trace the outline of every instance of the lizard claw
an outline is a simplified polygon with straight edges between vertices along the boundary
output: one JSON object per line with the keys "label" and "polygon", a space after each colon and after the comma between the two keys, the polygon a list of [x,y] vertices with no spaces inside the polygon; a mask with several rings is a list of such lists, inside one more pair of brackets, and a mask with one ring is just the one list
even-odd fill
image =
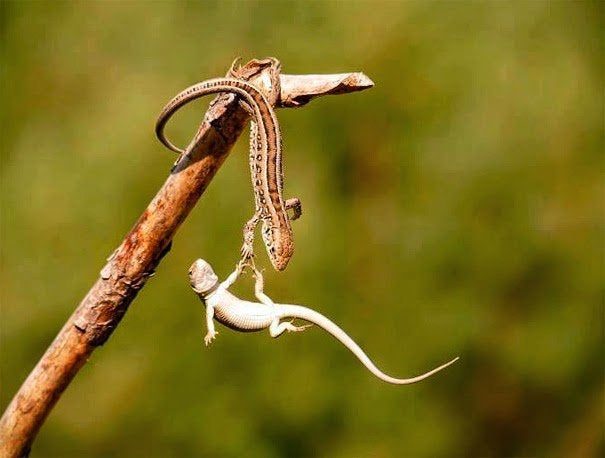
{"label": "lizard claw", "polygon": [[209,346],[215,338],[218,333],[218,331],[208,331],[208,332],[204,338],[204,342],[206,346]]}
{"label": "lizard claw", "polygon": [[245,273],[246,268],[249,268],[253,273],[256,271],[256,267],[254,262],[254,258],[253,256],[251,257],[242,257],[238,263],[236,264],[236,268],[239,273],[240,274]]}

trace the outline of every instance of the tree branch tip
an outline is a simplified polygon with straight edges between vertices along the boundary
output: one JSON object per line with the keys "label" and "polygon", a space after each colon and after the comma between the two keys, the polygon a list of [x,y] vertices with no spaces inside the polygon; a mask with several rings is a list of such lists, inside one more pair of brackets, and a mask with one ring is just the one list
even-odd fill
{"label": "tree branch tip", "polygon": [[333,95],[349,93],[361,91],[373,87],[374,83],[368,76],[361,72],[349,72],[351,73],[328,74],[289,75],[287,74],[280,74],[281,92],[279,107],[299,107],[305,105],[314,98],[326,95]]}

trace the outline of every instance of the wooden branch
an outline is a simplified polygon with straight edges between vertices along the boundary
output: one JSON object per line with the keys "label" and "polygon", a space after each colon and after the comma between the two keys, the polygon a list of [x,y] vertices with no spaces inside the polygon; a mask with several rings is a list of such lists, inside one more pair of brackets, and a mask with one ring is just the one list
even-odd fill
{"label": "wooden branch", "polygon": [[284,74],[280,75],[281,89],[280,107],[299,107],[305,105],[314,98],[320,96],[341,94],[359,91],[370,88],[375,84],[363,73],[358,72],[356,73],[349,73],[325,75],[288,75]]}
{"label": "wooden branch", "polygon": [[[141,288],[152,274],[164,255],[169,251],[172,238],[210,182],[244,128],[247,120],[247,115],[232,95],[220,95],[208,111],[192,142],[159,191],[102,270],[99,277],[15,395],[0,420],[0,458],[27,456],[34,438],[51,410],[65,389],[96,348],[107,341]],[[371,81],[361,73],[340,75],[281,75],[281,94],[267,94],[276,106],[298,106],[314,97],[335,93],[351,92],[371,87]],[[263,89],[267,69],[276,62],[269,60],[253,60],[240,69],[243,78],[249,79]]]}

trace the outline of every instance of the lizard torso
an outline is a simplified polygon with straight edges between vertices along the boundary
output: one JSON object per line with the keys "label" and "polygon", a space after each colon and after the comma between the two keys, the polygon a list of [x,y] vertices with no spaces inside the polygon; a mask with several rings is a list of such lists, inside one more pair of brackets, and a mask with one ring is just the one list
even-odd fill
{"label": "lizard torso", "polygon": [[322,314],[307,307],[298,305],[274,303],[263,291],[263,279],[259,271],[255,272],[256,280],[255,293],[260,302],[243,301],[227,290],[235,281],[240,273],[239,267],[223,282],[219,284],[218,279],[212,268],[206,261],[198,259],[192,266],[189,272],[190,282],[194,290],[205,304],[208,332],[205,339],[207,346],[214,338],[217,333],[214,328],[213,318],[232,329],[239,331],[257,331],[268,328],[272,337],[277,337],[286,331],[298,332],[303,330],[308,326],[295,326],[290,322],[279,322],[284,318],[302,319],[320,327],[337,339],[354,354],[367,369],[380,379],[386,382],[394,384],[409,384],[418,382],[445,368],[457,360],[457,358],[426,373],[413,378],[401,379],[392,377],[379,370],[353,339],[346,334],[342,329]]}
{"label": "lizard torso", "polygon": [[296,209],[295,214],[299,214],[300,204],[297,199],[286,202],[282,196],[283,179],[280,130],[274,110],[263,94],[254,86],[242,80],[231,78],[217,78],[198,83],[187,88],[171,99],[161,112],[156,123],[156,135],[164,145],[175,152],[183,154],[185,152],[169,142],[164,133],[164,126],[176,111],[189,102],[206,95],[225,92],[237,94],[242,100],[244,108],[250,113],[252,119],[251,126],[250,166],[255,203],[255,215],[246,227],[244,234],[244,242],[243,257],[251,257],[253,232],[258,221],[262,221],[262,236],[272,264],[276,270],[284,270],[293,254],[294,249],[292,228],[287,213],[288,206]]}
{"label": "lizard torso", "polygon": [[241,300],[226,290],[221,290],[218,295],[214,294],[207,298],[208,303],[214,308],[214,318],[220,323],[236,331],[259,331],[268,328],[273,320],[273,314],[274,310],[265,304],[249,301]]}

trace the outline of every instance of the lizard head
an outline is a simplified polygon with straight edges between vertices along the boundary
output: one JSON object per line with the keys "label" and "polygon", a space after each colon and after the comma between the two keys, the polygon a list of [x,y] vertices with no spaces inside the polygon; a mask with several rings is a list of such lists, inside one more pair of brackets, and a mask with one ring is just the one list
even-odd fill
{"label": "lizard head", "polygon": [[268,255],[272,265],[278,271],[283,271],[287,266],[293,254],[294,248],[292,241],[291,231],[285,235],[283,231],[279,231],[278,229],[269,227],[263,227],[262,236],[265,245],[267,249]]}
{"label": "lizard head", "polygon": [[285,270],[289,262],[293,252],[293,248],[291,243],[287,243],[283,244],[279,244],[275,247],[269,248],[269,257],[271,262],[273,266],[277,271],[281,271]]}
{"label": "lizard head", "polygon": [[191,286],[195,292],[203,296],[209,292],[215,289],[218,282],[218,278],[209,263],[202,259],[197,259],[192,265],[189,270],[189,277]]}

